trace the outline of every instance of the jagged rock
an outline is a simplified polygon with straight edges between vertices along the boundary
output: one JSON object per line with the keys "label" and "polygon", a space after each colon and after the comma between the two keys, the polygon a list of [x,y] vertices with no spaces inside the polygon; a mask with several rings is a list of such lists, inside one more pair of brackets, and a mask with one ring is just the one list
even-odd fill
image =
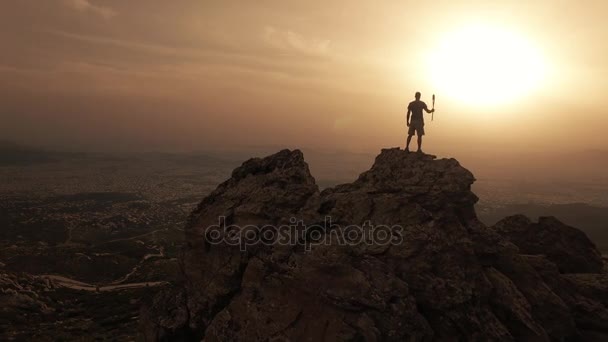
{"label": "jagged rock", "polygon": [[[470,189],[475,177],[454,159],[437,159],[433,156],[386,148],[376,159],[373,167],[353,182],[319,192],[300,151],[285,150],[266,158],[251,159],[235,170],[230,178],[204,199],[193,213],[186,228],[187,244],[181,258],[183,285],[158,295],[153,302],[142,310],[141,340],[318,340],[419,341],[496,340],[557,341],[602,337],[605,322],[605,305],[593,298],[604,298],[606,289],[599,284],[601,277],[573,278],[558,271],[582,272],[597,271],[596,267],[582,266],[576,257],[563,264],[556,253],[528,253],[518,239],[504,236],[517,234],[509,224],[490,229],[477,220],[474,209],[477,198]],[[554,241],[563,241],[572,236],[578,239],[567,256],[579,253],[593,260],[593,245],[585,244],[573,229],[542,218],[540,225]],[[267,235],[263,225],[284,228]],[[528,221],[518,218],[513,221],[523,227]]]}
{"label": "jagged rock", "polygon": [[563,276],[571,286],[575,287],[578,292],[590,298],[593,298],[608,307],[608,274],[567,274]]}
{"label": "jagged rock", "polygon": [[161,292],[154,298],[152,303],[147,303],[143,305],[140,311],[140,339],[147,341],[161,341],[169,339],[174,340],[191,340],[195,337],[188,328],[189,314],[186,299],[187,301],[185,289],[175,287],[168,290]]}
{"label": "jagged rock", "polygon": [[604,265],[601,254],[594,245],[582,231],[564,224],[553,217],[540,217],[538,223],[533,222],[523,215],[516,215],[505,218],[492,226],[499,234],[519,247],[522,253],[529,254],[544,254],[557,265],[562,273],[597,273],[602,272]]}
{"label": "jagged rock", "polygon": [[608,289],[607,274],[561,274],[557,266],[543,255],[527,255],[525,256],[527,262],[534,267],[543,280],[569,307],[577,327],[579,327],[578,335],[576,339],[582,341],[604,341],[608,340],[608,302],[606,301],[608,293]]}
{"label": "jagged rock", "polygon": [[222,310],[242,288],[242,278],[251,256],[247,253],[242,252],[240,246],[216,245],[211,246],[205,238],[208,227],[220,224],[219,217],[225,218],[225,224],[241,227],[248,225],[277,225],[288,224],[291,217],[305,218],[312,213],[308,203],[316,201],[319,192],[301,152],[284,150],[269,158],[249,160],[233,171],[232,178],[222,184],[201,202],[197,210],[192,213],[189,226],[186,231],[187,239],[187,249],[183,258],[183,269],[186,280],[186,289],[188,296],[189,328],[199,333],[208,326],[217,313]]}
{"label": "jagged rock", "polygon": [[16,274],[0,273],[0,302],[1,306],[0,313],[5,314],[12,311],[14,312],[23,311],[38,312],[44,314],[51,313],[53,310],[40,298],[38,293],[43,292],[47,287],[43,280],[34,277],[26,274]]}
{"label": "jagged rock", "polygon": [[41,316],[46,317],[56,310],[50,305],[52,301],[45,297],[44,293],[47,287],[43,280],[27,274],[21,273],[14,274],[1,272],[0,275],[0,340],[5,340],[10,341],[19,339],[15,327],[20,325],[24,326],[31,325],[32,318],[36,316]]}

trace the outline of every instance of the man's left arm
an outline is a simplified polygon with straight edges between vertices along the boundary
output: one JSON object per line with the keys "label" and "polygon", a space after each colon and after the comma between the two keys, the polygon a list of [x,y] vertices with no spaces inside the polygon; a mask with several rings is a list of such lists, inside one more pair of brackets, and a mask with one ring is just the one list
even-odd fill
{"label": "man's left arm", "polygon": [[425,102],[424,105],[423,109],[428,113],[433,113],[434,111],[434,109],[429,110]]}

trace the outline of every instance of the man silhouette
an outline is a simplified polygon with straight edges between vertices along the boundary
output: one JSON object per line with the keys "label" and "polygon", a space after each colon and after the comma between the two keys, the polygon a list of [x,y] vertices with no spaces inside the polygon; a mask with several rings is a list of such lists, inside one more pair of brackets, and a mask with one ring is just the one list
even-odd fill
{"label": "man silhouette", "polygon": [[[424,132],[424,123],[423,110],[429,113],[433,113],[435,109],[429,110],[426,104],[420,100],[421,95],[420,92],[415,92],[415,101],[409,103],[408,107],[407,118],[407,126],[409,127],[408,132],[407,143],[405,151],[409,152],[409,146],[412,138],[414,134],[417,134],[418,138],[417,140],[418,146],[417,152],[422,152],[421,148],[422,146],[422,137],[425,133]],[[411,114],[411,122],[410,119],[410,112]]]}

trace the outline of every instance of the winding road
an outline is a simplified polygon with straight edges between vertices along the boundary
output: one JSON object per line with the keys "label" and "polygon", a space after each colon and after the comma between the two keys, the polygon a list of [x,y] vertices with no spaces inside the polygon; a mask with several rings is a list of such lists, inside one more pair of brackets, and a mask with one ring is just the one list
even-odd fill
{"label": "winding road", "polygon": [[138,264],[127,274],[123,277],[119,279],[104,285],[95,285],[72,279],[64,276],[56,275],[39,275],[38,277],[49,281],[54,287],[63,287],[77,290],[81,290],[94,292],[107,291],[111,291],[156,286],[162,286],[170,283],[163,281],[128,283],[124,283],[128,278],[138,270],[145,261],[155,257],[165,257],[164,247],[160,246],[158,254],[148,254],[144,255]]}
{"label": "winding road", "polygon": [[112,291],[156,286],[163,286],[169,284],[167,281],[145,282],[133,283],[110,285],[97,286],[88,283],[82,282],[65,277],[56,275],[41,275],[36,277],[49,280],[54,286],[69,288],[76,290],[81,290],[93,292]]}

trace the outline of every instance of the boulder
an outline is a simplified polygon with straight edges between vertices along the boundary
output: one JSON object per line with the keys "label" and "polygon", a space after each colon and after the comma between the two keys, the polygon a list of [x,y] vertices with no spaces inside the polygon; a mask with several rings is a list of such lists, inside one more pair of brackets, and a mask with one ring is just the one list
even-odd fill
{"label": "boulder", "polygon": [[589,239],[584,232],[564,224],[554,217],[540,217],[537,223],[522,215],[514,215],[506,218],[496,223],[493,227],[501,236],[518,246],[521,252],[525,254],[542,254],[557,265],[561,273],[598,273],[602,272],[604,265],[601,254]]}

